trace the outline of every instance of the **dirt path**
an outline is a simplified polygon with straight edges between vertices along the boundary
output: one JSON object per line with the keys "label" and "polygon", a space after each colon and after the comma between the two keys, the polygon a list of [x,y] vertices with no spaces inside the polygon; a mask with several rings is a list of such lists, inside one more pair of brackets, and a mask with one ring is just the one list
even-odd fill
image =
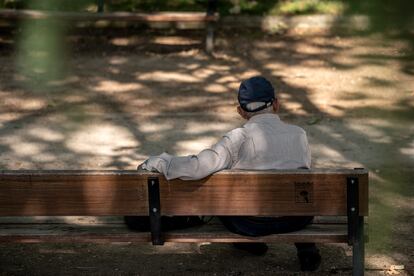
{"label": "dirt path", "polygon": [[[371,173],[368,259],[368,276],[394,272],[404,276],[413,273],[414,245],[412,234],[414,206],[413,178],[414,162],[414,94],[413,61],[408,55],[404,41],[387,41],[375,36],[361,37],[332,36],[324,34],[271,36],[264,37],[257,33],[237,34],[221,33],[218,39],[218,46],[214,59],[205,55],[194,45],[199,37],[140,37],[135,34],[114,32],[94,39],[85,36],[69,38],[66,77],[60,81],[50,81],[46,87],[29,79],[16,65],[18,60],[13,38],[6,35],[0,36],[0,169],[80,169],[132,169],[148,156],[167,151],[174,154],[195,153],[213,143],[226,132],[243,123],[235,112],[235,94],[242,79],[259,74],[266,76],[275,84],[282,102],[281,119],[301,126],[308,132],[314,167],[366,167]],[[263,258],[247,256],[226,245],[169,245],[163,249],[147,246],[119,245],[94,246],[89,245],[0,245],[0,272],[5,275],[42,274],[118,274],[122,273],[165,274],[287,275],[297,273],[293,246],[273,244],[269,254]],[[350,259],[346,248],[335,245],[321,247],[325,262],[317,274],[350,274]],[[404,270],[390,270],[391,265],[405,265]]]}

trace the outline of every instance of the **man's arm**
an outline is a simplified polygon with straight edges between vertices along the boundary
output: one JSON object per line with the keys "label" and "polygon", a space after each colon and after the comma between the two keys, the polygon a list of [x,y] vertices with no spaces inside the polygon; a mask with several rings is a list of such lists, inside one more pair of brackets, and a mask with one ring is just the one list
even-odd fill
{"label": "man's arm", "polygon": [[140,167],[147,170],[161,172],[168,180],[178,178],[185,180],[195,180],[203,178],[218,171],[231,168],[241,143],[242,143],[244,138],[243,131],[240,129],[236,129],[226,134],[216,145],[202,151],[198,155],[182,156],[173,156],[167,153],[164,153],[158,156],[153,156],[144,162]]}
{"label": "man's arm", "polygon": [[306,165],[306,166],[309,170],[311,167],[311,152],[308,141],[307,137],[306,132],[305,132],[302,139],[303,139],[303,142],[306,154],[305,157],[304,161]]}
{"label": "man's arm", "polygon": [[205,149],[196,155],[182,156],[173,156],[167,153],[164,153],[158,156],[150,157],[142,166],[143,169],[153,171],[157,171],[164,174],[164,175],[168,180],[178,178],[185,180],[195,180],[203,178],[218,171],[229,168],[231,167],[232,161],[231,154],[227,145],[228,144],[227,137],[223,137],[220,141],[209,149]]}

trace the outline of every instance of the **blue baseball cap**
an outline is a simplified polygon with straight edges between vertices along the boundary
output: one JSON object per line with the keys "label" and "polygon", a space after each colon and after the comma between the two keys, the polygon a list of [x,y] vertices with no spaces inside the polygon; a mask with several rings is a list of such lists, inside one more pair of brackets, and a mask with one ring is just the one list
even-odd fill
{"label": "blue baseball cap", "polygon": [[[275,98],[275,91],[272,85],[268,80],[260,76],[256,76],[243,81],[241,82],[238,92],[238,100],[240,105],[242,109],[248,112],[256,112],[264,109],[270,106],[273,102]],[[251,105],[251,103],[256,103],[258,104]]]}

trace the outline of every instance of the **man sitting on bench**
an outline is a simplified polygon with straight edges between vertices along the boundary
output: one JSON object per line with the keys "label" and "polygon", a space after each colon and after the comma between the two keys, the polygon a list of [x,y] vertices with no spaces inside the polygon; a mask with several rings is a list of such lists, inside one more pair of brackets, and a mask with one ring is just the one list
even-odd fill
{"label": "man sitting on bench", "polygon": [[[306,133],[302,128],[282,122],[276,113],[279,109],[279,103],[273,87],[269,81],[262,77],[258,76],[247,79],[241,83],[238,93],[238,105],[237,110],[241,117],[247,120],[243,127],[237,128],[224,135],[221,140],[210,148],[202,151],[197,155],[185,156],[173,156],[167,153],[150,157],[139,167],[151,171],[161,172],[168,180],[178,178],[185,180],[193,180],[200,179],[223,169],[235,169],[258,170],[310,168],[311,158]],[[310,223],[313,217],[278,217],[274,218],[254,217],[221,217],[220,219],[229,230],[242,235],[257,236],[295,231],[303,228]],[[301,270],[306,271],[316,270],[320,264],[321,258],[318,250],[314,243],[295,243],[301,265]],[[265,243],[234,243],[236,247],[250,252],[257,255],[264,255],[268,249]]]}

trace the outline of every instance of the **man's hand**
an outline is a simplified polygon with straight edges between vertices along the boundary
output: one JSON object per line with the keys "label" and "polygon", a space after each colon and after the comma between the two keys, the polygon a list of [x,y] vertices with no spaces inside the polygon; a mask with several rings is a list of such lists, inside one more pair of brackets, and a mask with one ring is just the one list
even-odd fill
{"label": "man's hand", "polygon": [[158,169],[159,167],[159,163],[162,162],[162,158],[161,160],[158,156],[151,156],[141,164],[137,166],[137,170],[145,170],[153,172],[162,172]]}
{"label": "man's hand", "polygon": [[144,165],[145,167],[145,162],[147,161],[144,161],[144,162],[140,164],[137,166],[137,170],[140,171],[145,170]]}
{"label": "man's hand", "polygon": [[147,171],[157,172],[157,171],[154,167],[150,166],[149,165],[151,156],[150,158],[146,160],[142,163],[137,166],[137,170],[140,171],[146,170]]}

